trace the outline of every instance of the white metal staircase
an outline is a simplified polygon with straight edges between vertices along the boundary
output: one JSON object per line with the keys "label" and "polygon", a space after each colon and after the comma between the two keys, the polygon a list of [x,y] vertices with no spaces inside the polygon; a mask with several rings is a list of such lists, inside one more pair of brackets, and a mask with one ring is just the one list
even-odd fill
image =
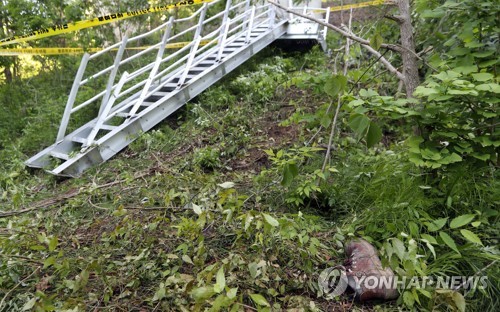
{"label": "white metal staircase", "polygon": [[[53,174],[63,176],[77,176],[91,166],[108,160],[133,141],[142,133],[149,130],[255,54],[278,38],[300,39],[309,38],[325,45],[326,29],[308,21],[297,19],[288,14],[279,14],[273,5],[249,0],[233,3],[227,0],[225,8],[219,12],[213,12],[220,0],[205,4],[190,17],[176,20],[172,18],[166,23],[148,32],[132,38],[127,38],[93,55],[84,54],[70,93],[55,143],[26,161],[26,166],[44,169]],[[127,57],[129,47],[157,40],[146,49]],[[172,53],[167,53],[167,46],[180,41],[189,41],[190,43]],[[79,122],[90,114],[94,116],[67,135],[71,122]],[[318,10],[305,7],[295,9],[317,14]],[[322,16],[328,20],[329,10],[325,9]],[[95,73],[85,75],[86,69],[93,69]],[[199,21],[193,26],[189,27],[197,17]],[[142,66],[134,66],[140,58]],[[96,89],[96,85],[103,85],[103,90]],[[303,23],[303,32],[297,25]]]}

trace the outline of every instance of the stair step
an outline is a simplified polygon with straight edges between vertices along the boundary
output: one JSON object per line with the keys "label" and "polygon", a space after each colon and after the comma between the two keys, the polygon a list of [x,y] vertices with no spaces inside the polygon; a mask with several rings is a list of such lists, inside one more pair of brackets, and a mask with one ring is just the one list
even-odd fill
{"label": "stair step", "polygon": [[64,160],[68,160],[70,158],[69,155],[64,153],[55,151],[51,151],[50,154],[52,156],[56,158],[62,159]]}
{"label": "stair step", "polygon": [[203,69],[199,69],[191,68],[188,73],[188,75],[197,75],[203,72],[205,70]]}
{"label": "stair step", "polygon": [[213,66],[215,64],[212,62],[208,62],[205,61],[198,63],[196,68],[201,67],[201,68],[205,68]]}
{"label": "stair step", "polygon": [[111,131],[117,127],[115,126],[109,125],[105,125],[105,124],[101,126],[101,128],[102,130]]}
{"label": "stair step", "polygon": [[157,93],[152,94],[152,95],[145,99],[141,105],[142,106],[149,106],[159,100],[165,96],[159,95],[157,95]]}
{"label": "stair step", "polygon": [[84,144],[87,142],[87,139],[82,137],[74,136],[71,140],[74,142]]}
{"label": "stair step", "polygon": [[152,96],[157,97],[163,97],[168,95],[172,92],[168,92],[158,91],[154,93],[153,92]]}
{"label": "stair step", "polygon": [[[189,75],[189,73],[186,77],[185,82],[186,82],[197,76],[198,75]],[[172,80],[169,80],[174,83],[178,83],[180,79],[180,77],[175,77],[177,78],[173,78]]]}

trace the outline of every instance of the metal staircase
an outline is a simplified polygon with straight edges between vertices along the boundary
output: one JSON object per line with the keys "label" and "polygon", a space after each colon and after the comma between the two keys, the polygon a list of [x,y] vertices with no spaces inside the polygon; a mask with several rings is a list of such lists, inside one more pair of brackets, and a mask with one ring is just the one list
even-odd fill
{"label": "metal staircase", "polygon": [[[233,3],[227,0],[224,9],[216,12],[217,4],[224,0],[218,0],[205,4],[190,17],[176,20],[170,18],[168,22],[148,32],[132,38],[127,38],[95,54],[85,54],[82,59],[68,99],[55,143],[26,161],[26,166],[45,169],[54,175],[75,177],[91,166],[108,160],[145,132],[149,130],[255,54],[279,38],[298,39],[310,38],[324,44],[327,28],[314,27],[309,21],[296,19],[288,14],[281,14],[270,3],[254,3],[250,0]],[[139,44],[157,42],[140,51],[128,56],[130,49]],[[188,44],[172,53],[167,53],[167,48],[180,41],[188,41]],[[296,9],[316,15],[318,10],[304,7]],[[329,10],[323,9],[323,17],[328,20]],[[300,22],[305,30],[300,34]],[[69,126],[75,129],[67,135]],[[85,75],[86,70],[95,72]],[[91,118],[85,119],[88,115],[97,116]]]}

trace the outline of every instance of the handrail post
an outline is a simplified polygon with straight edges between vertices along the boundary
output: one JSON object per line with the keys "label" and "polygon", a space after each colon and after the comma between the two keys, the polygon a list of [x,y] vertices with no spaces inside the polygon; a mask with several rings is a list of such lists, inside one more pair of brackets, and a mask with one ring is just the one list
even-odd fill
{"label": "handrail post", "polygon": [[227,0],[226,3],[226,4],[223,17],[222,24],[222,25],[227,21],[231,7],[232,3],[232,0]]}
{"label": "handrail post", "polygon": [[101,108],[100,106],[99,116],[101,115],[108,101],[111,94],[113,85],[117,74],[118,73],[119,65],[122,59],[127,43],[128,39],[128,35],[125,35],[119,48],[117,52],[117,54],[114,61],[113,68],[108,79],[107,85],[106,88],[106,92],[101,102]]}
{"label": "handrail post", "polygon": [[[293,6],[293,0],[289,0],[288,3],[288,9],[292,10]],[[290,21],[293,20],[294,16],[294,14],[290,13],[289,14],[289,19]]]}
{"label": "handrail post", "polygon": [[229,17],[226,21],[226,23],[222,25],[223,30],[222,35],[223,33],[222,38],[219,39],[220,43],[220,47],[219,47],[216,59],[216,62],[220,62],[222,58],[223,51],[227,40],[228,30],[229,32],[229,27],[231,23],[231,19]]}
{"label": "handrail post", "polygon": [[90,54],[86,53],[83,56],[78,70],[70,92],[65,109],[61,122],[56,140],[56,144],[57,143],[63,140],[65,136],[70,117],[74,102],[75,102],[76,96],[78,92],[82,78],[89,60]]}
{"label": "handrail post", "polygon": [[[325,21],[327,23],[329,23],[330,11],[330,7],[328,7],[326,12]],[[327,36],[328,27],[324,25],[324,29],[323,38],[326,42]]]}
{"label": "handrail post", "polygon": [[247,16],[251,13],[249,12],[250,8],[250,1],[252,0],[246,0],[244,11],[245,17],[243,21],[243,25],[242,30],[245,31],[247,29],[249,16]]}
{"label": "handrail post", "polygon": [[271,5],[268,12],[269,22],[268,28],[273,28],[275,23],[276,13],[276,7],[273,5]]}
{"label": "handrail post", "polygon": [[224,28],[226,28],[226,24],[229,17],[229,12],[231,7],[232,1],[233,0],[227,0],[225,9],[224,14],[222,19],[220,33],[219,33],[217,46],[219,50],[219,51],[223,49],[223,45],[222,43],[224,35],[227,30]]}
{"label": "handrail post", "polygon": [[166,45],[172,29],[174,17],[172,15],[167,23],[164,35],[162,39],[162,42],[159,48],[155,62],[151,70],[147,81],[144,87],[138,100],[134,105],[129,113],[129,117],[131,117],[136,114],[136,113],[139,108],[143,103],[147,96],[150,88],[161,64]]}
{"label": "handrail post", "polygon": [[202,6],[202,11],[200,12],[200,16],[197,28],[193,39],[195,40],[201,35],[206,14],[208,7],[208,3],[204,3],[203,8]]}
{"label": "handrail post", "polygon": [[186,63],[184,71],[179,80],[176,88],[180,88],[184,83],[186,79],[191,66],[194,59],[200,43],[201,41],[201,34],[203,29],[203,25],[205,18],[206,12],[208,7],[208,3],[204,3],[202,11],[200,12],[200,16],[198,26],[195,33],[193,40],[194,40],[193,46],[191,47],[188,59]]}
{"label": "handrail post", "polygon": [[246,34],[245,43],[249,43],[250,41],[250,37],[253,26],[254,19],[256,8],[255,6],[252,6],[249,22],[248,29]]}

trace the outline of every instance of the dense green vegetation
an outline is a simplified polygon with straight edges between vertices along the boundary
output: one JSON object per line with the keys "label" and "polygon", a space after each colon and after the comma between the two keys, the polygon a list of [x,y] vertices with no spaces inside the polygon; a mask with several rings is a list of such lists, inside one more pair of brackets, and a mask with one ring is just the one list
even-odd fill
{"label": "dense green vegetation", "polygon": [[[498,179],[498,93],[498,4],[494,1],[417,1],[413,5],[417,49],[425,52],[420,63],[421,84],[409,100],[398,89],[398,80],[354,43],[347,56],[339,46],[345,40],[331,33],[327,42],[335,52],[329,58],[316,47],[307,53],[283,51],[271,46],[205,92],[152,131],[144,134],[115,158],[86,172],[81,178],[61,180],[40,171],[27,170],[22,161],[53,141],[79,56],[35,57],[44,67],[31,77],[29,64],[17,58],[0,57],[0,66],[11,71],[12,82],[5,78],[0,87],[0,311],[163,310],[263,310],[331,311],[364,310],[495,311],[499,308],[500,275],[498,245],[500,186]],[[344,262],[343,247],[352,237],[363,237],[378,247],[383,262],[401,276],[488,276],[488,287],[471,291],[408,287],[396,302],[354,303],[347,294],[331,300],[323,297],[317,283],[320,271]],[[398,35],[391,21],[374,18],[372,22],[353,25],[353,31],[378,41],[397,42]],[[66,18],[82,17],[85,1],[65,1]],[[324,162],[334,114],[340,103],[330,157]],[[14,2],[1,1],[0,18],[11,16]],[[351,64],[346,75],[339,75],[345,63]],[[398,65],[398,55],[385,54],[393,62]],[[97,39],[107,35],[94,30]]]}

